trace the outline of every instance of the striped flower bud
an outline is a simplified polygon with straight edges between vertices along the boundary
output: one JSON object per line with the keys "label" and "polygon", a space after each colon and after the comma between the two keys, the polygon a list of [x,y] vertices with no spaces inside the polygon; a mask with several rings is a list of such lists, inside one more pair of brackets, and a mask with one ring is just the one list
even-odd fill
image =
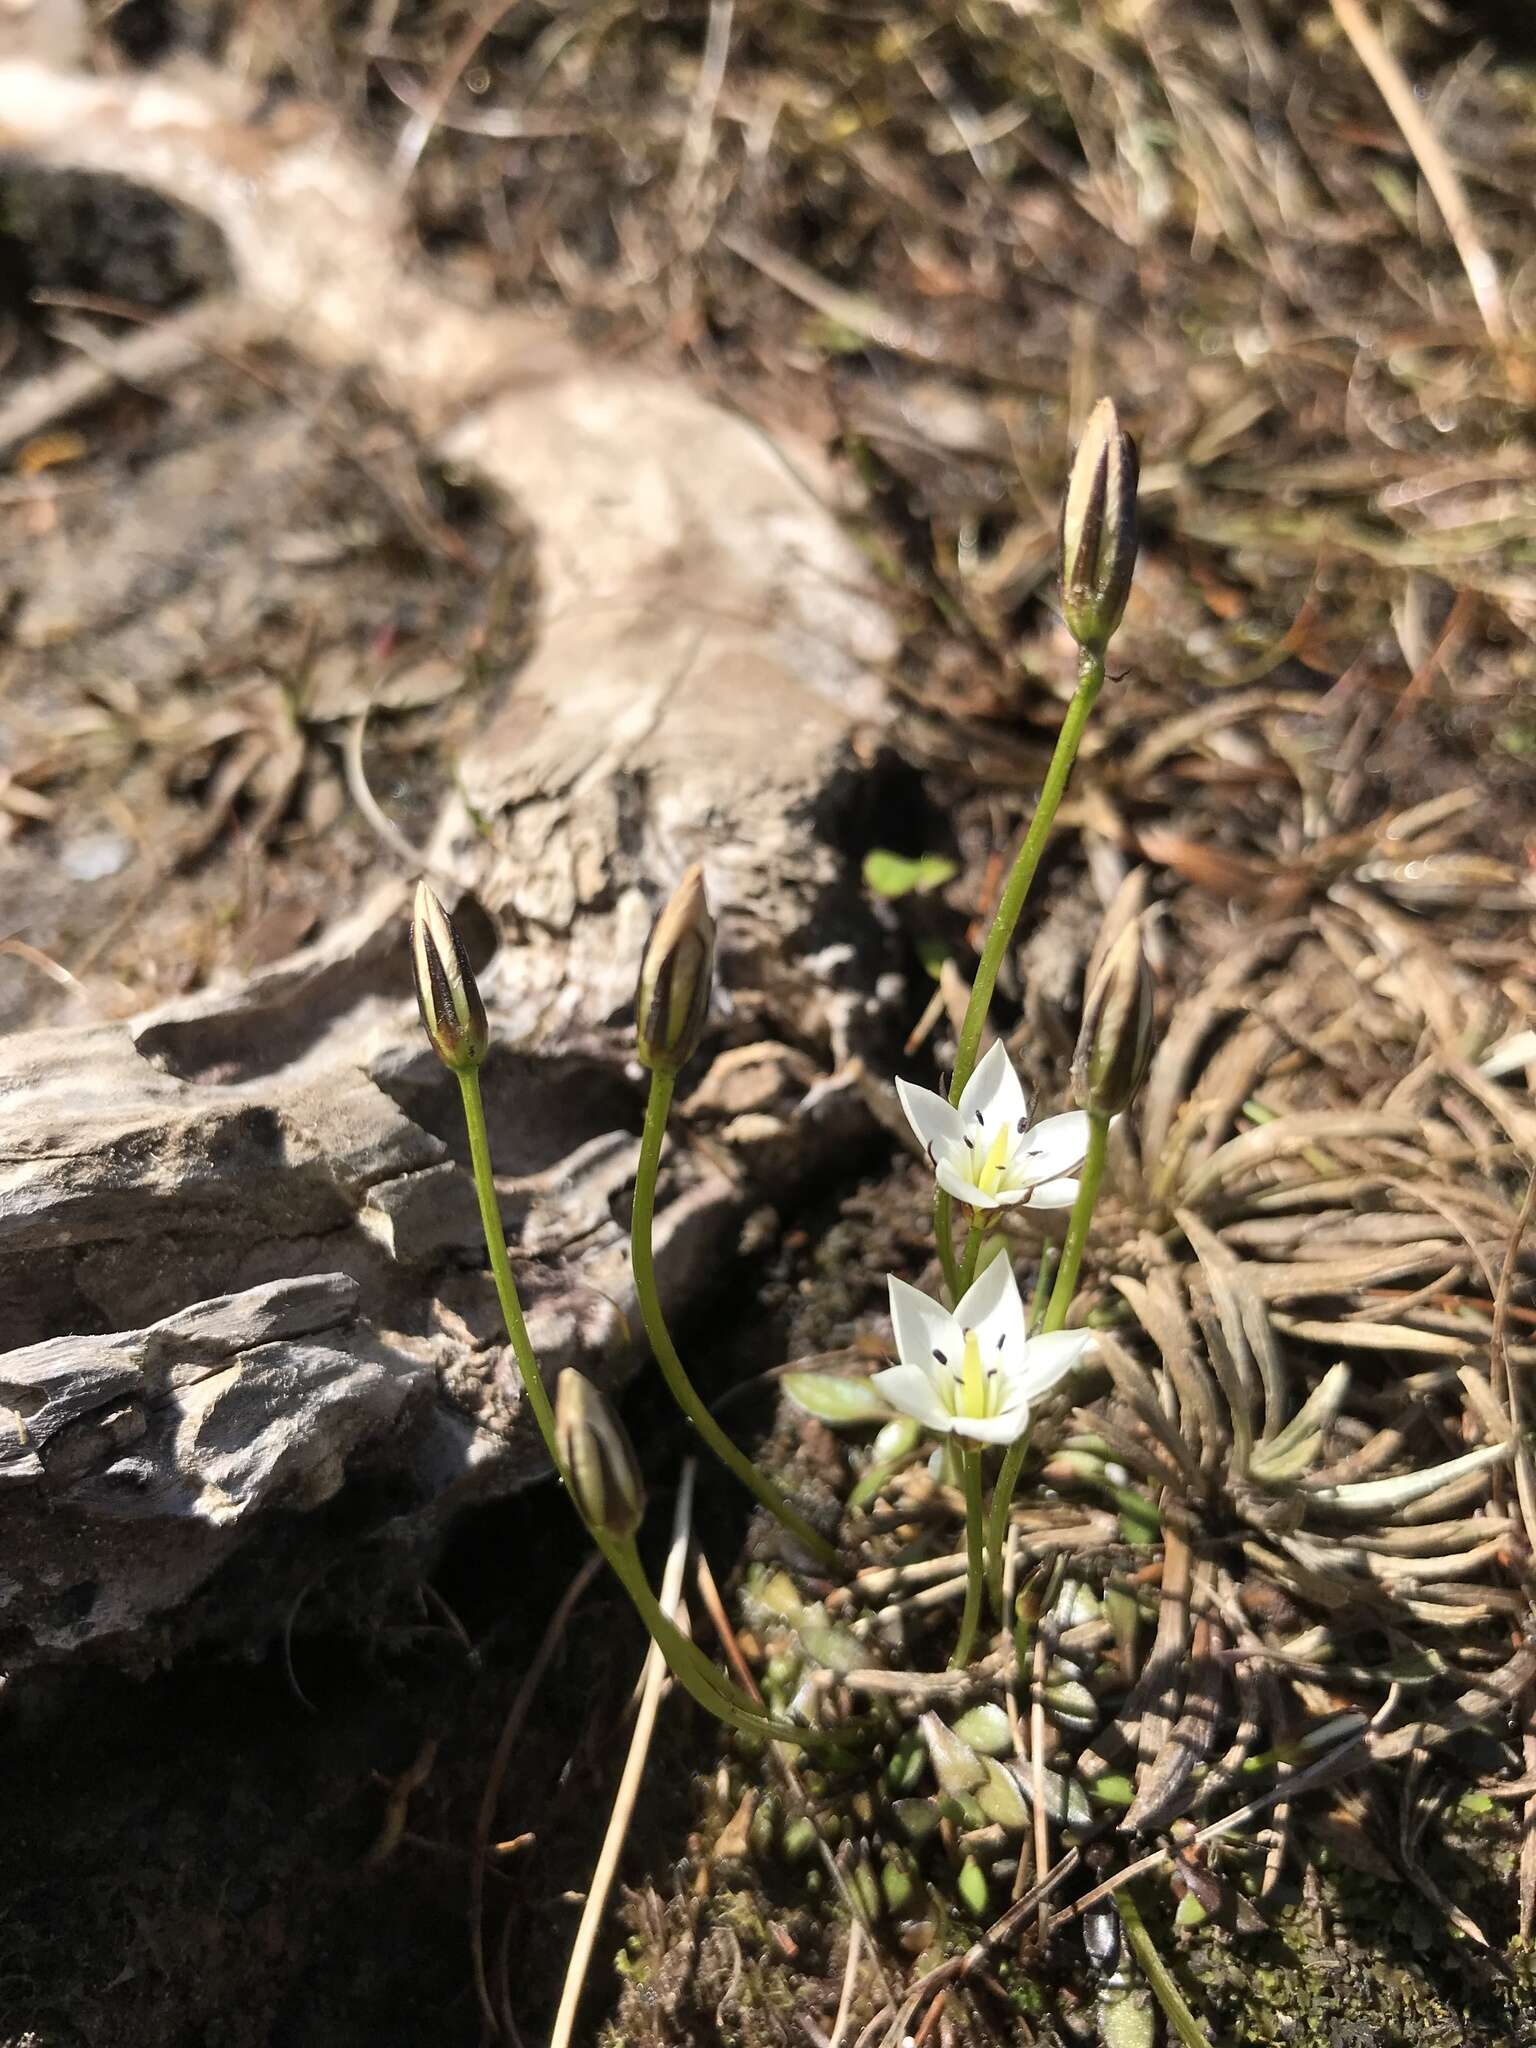
{"label": "striped flower bud", "polygon": [[601,1393],[579,1372],[568,1367],[561,1372],[557,1385],[555,1415],[557,1445],[578,1511],[593,1530],[622,1542],[633,1536],[643,1518],[645,1503],[644,1487],[633,1446],[615,1411]]}
{"label": "striped flower bud", "polygon": [[1128,1107],[1146,1076],[1153,1052],[1154,1010],[1153,983],[1142,945],[1139,920],[1128,924],[1108,952],[1087,995],[1072,1066],[1074,1098],[1082,1109],[1107,1118],[1118,1115]]}
{"label": "striped flower bud", "polygon": [[424,880],[416,888],[410,936],[415,987],[422,1023],[435,1051],[449,1069],[462,1073],[481,1065],[490,1044],[487,1020],[473,970],[458,931],[438,897]]}
{"label": "striped flower bud", "polygon": [[1060,540],[1063,611],[1069,629],[1082,647],[1101,655],[1122,617],[1131,586],[1138,546],[1136,508],[1139,463],[1135,444],[1121,428],[1113,400],[1104,397],[1094,408],[1075,454],[1063,508]]}
{"label": "striped flower bud", "polygon": [[653,928],[643,960],[636,1000],[637,1051],[642,1064],[661,1073],[676,1073],[697,1049],[707,1016],[712,986],[715,929],[705,894],[702,868],[697,864],[689,869]]}

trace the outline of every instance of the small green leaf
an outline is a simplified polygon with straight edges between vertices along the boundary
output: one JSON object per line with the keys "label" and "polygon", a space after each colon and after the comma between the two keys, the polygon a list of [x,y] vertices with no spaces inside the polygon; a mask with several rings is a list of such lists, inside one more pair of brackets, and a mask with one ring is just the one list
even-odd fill
{"label": "small green leaf", "polygon": [[1098,1702],[1090,1690],[1079,1680],[1069,1679],[1044,1687],[1041,1697],[1046,1710],[1059,1725],[1078,1732],[1090,1732],[1100,1726],[1104,1717]]}
{"label": "small green leaf", "polygon": [[1118,1772],[1105,1772],[1087,1787],[1091,1798],[1105,1805],[1127,1808],[1135,1801],[1135,1784],[1127,1774]]}
{"label": "small green leaf", "polygon": [[1027,1824],[1029,1808],[1020,1789],[1016,1772],[990,1759],[986,1759],[988,1781],[976,1792],[977,1803],[989,1820],[1011,1832],[1022,1832]]}
{"label": "small green leaf", "polygon": [[868,1653],[856,1637],[819,1617],[801,1624],[800,1639],[806,1652],[815,1663],[840,1676],[859,1668],[868,1662]]}
{"label": "small green leaf", "polygon": [[1142,1986],[1118,1988],[1103,1993],[1098,2004],[1098,2031],[1105,2048],[1155,2048],[1157,2037],[1156,2009],[1151,1998]]}
{"label": "small green leaf", "polygon": [[1473,1791],[1464,1795],[1459,1802],[1460,1810],[1467,1815],[1478,1816],[1492,1812],[1495,1803],[1492,1797],[1485,1792]]}
{"label": "small green leaf", "polygon": [[902,855],[887,849],[873,849],[864,857],[863,877],[866,884],[875,894],[891,899],[935,889],[952,879],[958,872],[958,863],[941,854],[926,854],[914,857]]}
{"label": "small green leaf", "polygon": [[956,1888],[959,1899],[969,1913],[977,1920],[986,1919],[990,1900],[990,1888],[986,1877],[974,1857],[967,1857],[962,1865],[956,1881]]}
{"label": "small green leaf", "polygon": [[809,1372],[787,1374],[781,1383],[791,1399],[817,1419],[834,1424],[885,1422],[891,1418],[892,1408],[867,1379]]}
{"label": "small green leaf", "polygon": [[[1053,1770],[1044,1772],[1045,1809],[1049,1818],[1059,1824],[1074,1827],[1086,1827],[1092,1823],[1093,1817],[1088,1795],[1080,1781],[1074,1777],[1068,1778]],[[1033,1772],[1022,1768],[1017,1774],[1017,1780],[1028,1802],[1033,1805]]]}
{"label": "small green leaf", "polygon": [[908,1839],[915,1842],[924,1841],[938,1829],[942,1818],[935,1801],[915,1798],[904,1798],[894,1801],[892,1809],[898,1826]]}
{"label": "small green leaf", "polygon": [[944,966],[952,957],[952,949],[942,940],[935,937],[925,937],[917,940],[915,949],[920,963],[931,978],[937,982],[941,979]]}
{"label": "small green leaf", "polygon": [[998,1757],[1008,1754],[1013,1746],[1006,1710],[994,1703],[984,1702],[964,1711],[954,1723],[953,1733],[984,1757]]}

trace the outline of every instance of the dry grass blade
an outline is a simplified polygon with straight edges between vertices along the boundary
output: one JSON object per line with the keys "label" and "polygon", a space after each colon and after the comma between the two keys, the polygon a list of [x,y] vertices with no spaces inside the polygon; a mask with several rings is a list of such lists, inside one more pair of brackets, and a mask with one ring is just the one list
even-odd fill
{"label": "dry grass blade", "polygon": [[482,2017],[493,2038],[503,2034],[501,2018],[492,2002],[484,1962],[484,1884],[496,1810],[511,1755],[520,1738],[539,1685],[569,1625],[573,1612],[604,1561],[595,1553],[584,1560],[561,1599],[516,1694],[499,1737],[485,1781],[470,1846],[469,1924],[473,1974]]}
{"label": "dry grass blade", "polygon": [[1343,1111],[1299,1114],[1281,1118],[1239,1135],[1217,1149],[1188,1179],[1181,1191],[1185,1206],[1196,1204],[1241,1178],[1284,1161],[1304,1156],[1320,1144],[1337,1144],[1355,1140],[1392,1139],[1406,1146],[1418,1143],[1421,1128],[1415,1119],[1372,1112]]}
{"label": "dry grass blade", "polygon": [[1128,1275],[1116,1276],[1114,1284],[1156,1346],[1179,1398],[1181,1433],[1185,1441],[1198,1446],[1201,1472],[1208,1476],[1216,1470],[1230,1438],[1230,1428],[1222,1413],[1220,1389],[1201,1351],[1177,1281],[1156,1246],[1156,1262],[1144,1284]]}
{"label": "dry grass blade", "polygon": [[[608,1824],[586,1896],[548,2048],[569,2048],[591,1959],[642,1782],[668,1671],[666,1659],[653,1640],[646,1656],[635,1723]],[[689,1542],[696,1466],[691,1459],[684,1461],[675,1503],[671,1539],[659,1594],[659,1603],[664,1614],[673,1615],[681,1598]]]}
{"label": "dry grass blade", "polygon": [[1120,1824],[1122,1832],[1137,1833],[1164,1826],[1190,1803],[1194,1790],[1192,1782],[1197,1768],[1208,1759],[1214,1749],[1221,1718],[1221,1667],[1216,1654],[1225,1644],[1218,1628],[1203,1618],[1195,1622],[1182,1710],[1150,1767],[1139,1772],[1136,1796]]}
{"label": "dry grass blade", "polygon": [[1125,1346],[1105,1332],[1097,1339],[1096,1354],[1112,1378],[1117,1392],[1166,1454],[1170,1465],[1160,1467],[1158,1476],[1170,1476],[1192,1489],[1200,1488],[1200,1469],[1183,1434],[1163,1411],[1149,1373]]}
{"label": "dry grass blade", "polygon": [[1334,13],[1382,95],[1414,155],[1435,198],[1462,263],[1490,340],[1501,348],[1511,339],[1511,329],[1497,266],[1483,242],[1448,154],[1426,117],[1413,88],[1359,0],[1330,0]]}

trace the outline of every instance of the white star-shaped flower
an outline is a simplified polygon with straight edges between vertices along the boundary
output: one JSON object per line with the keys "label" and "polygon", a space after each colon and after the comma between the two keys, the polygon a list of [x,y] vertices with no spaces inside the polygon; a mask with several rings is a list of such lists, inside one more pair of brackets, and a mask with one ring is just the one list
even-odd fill
{"label": "white star-shaped flower", "polygon": [[890,1304],[899,1364],[874,1374],[872,1383],[892,1406],[937,1433],[954,1434],[981,1443],[1010,1444],[1026,1431],[1032,1402],[1080,1363],[1093,1343],[1092,1332],[1077,1331],[1028,1336],[1026,1312],[1008,1259],[997,1255],[961,1299],[953,1313],[897,1277],[889,1280]]}
{"label": "white star-shaped flower", "polygon": [[933,1164],[939,1186],[967,1207],[989,1209],[1018,1205],[1040,1208],[1068,1208],[1079,1190],[1075,1176],[1087,1152],[1089,1123],[1084,1111],[1070,1111],[1029,1126],[1027,1099],[1000,1040],[980,1060],[955,1107],[935,1092],[897,1079],[896,1087],[904,1112]]}

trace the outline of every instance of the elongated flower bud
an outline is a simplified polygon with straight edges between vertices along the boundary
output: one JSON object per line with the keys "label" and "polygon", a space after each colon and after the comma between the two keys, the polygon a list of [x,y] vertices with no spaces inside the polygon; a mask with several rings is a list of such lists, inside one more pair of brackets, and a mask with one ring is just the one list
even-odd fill
{"label": "elongated flower bud", "polygon": [[1088,992],[1072,1067],[1074,1097],[1082,1109],[1109,1118],[1127,1109],[1147,1074],[1153,1051],[1154,1008],[1152,979],[1141,941],[1139,921],[1131,921],[1111,948]]}
{"label": "elongated flower bud", "polygon": [[556,1441],[578,1510],[592,1528],[621,1542],[634,1535],[643,1517],[646,1496],[633,1446],[615,1411],[599,1391],[580,1372],[567,1367],[559,1376],[556,1397]]}
{"label": "elongated flower bud", "polygon": [[482,1064],[490,1043],[486,1014],[471,965],[457,929],[435,893],[423,880],[417,884],[410,934],[415,987],[423,1026],[437,1054],[450,1069],[462,1073]]}
{"label": "elongated flower bud", "polygon": [[695,1052],[705,1026],[712,985],[715,931],[704,888],[702,867],[690,867],[652,930],[642,965],[636,1001],[637,1054],[645,1066],[664,1073],[676,1073]]}
{"label": "elongated flower bud", "polygon": [[1061,577],[1064,615],[1070,631],[1082,647],[1101,654],[1122,618],[1131,586],[1138,546],[1136,505],[1139,464],[1135,444],[1121,428],[1113,400],[1104,397],[1094,408],[1075,454],[1063,508],[1061,528]]}

